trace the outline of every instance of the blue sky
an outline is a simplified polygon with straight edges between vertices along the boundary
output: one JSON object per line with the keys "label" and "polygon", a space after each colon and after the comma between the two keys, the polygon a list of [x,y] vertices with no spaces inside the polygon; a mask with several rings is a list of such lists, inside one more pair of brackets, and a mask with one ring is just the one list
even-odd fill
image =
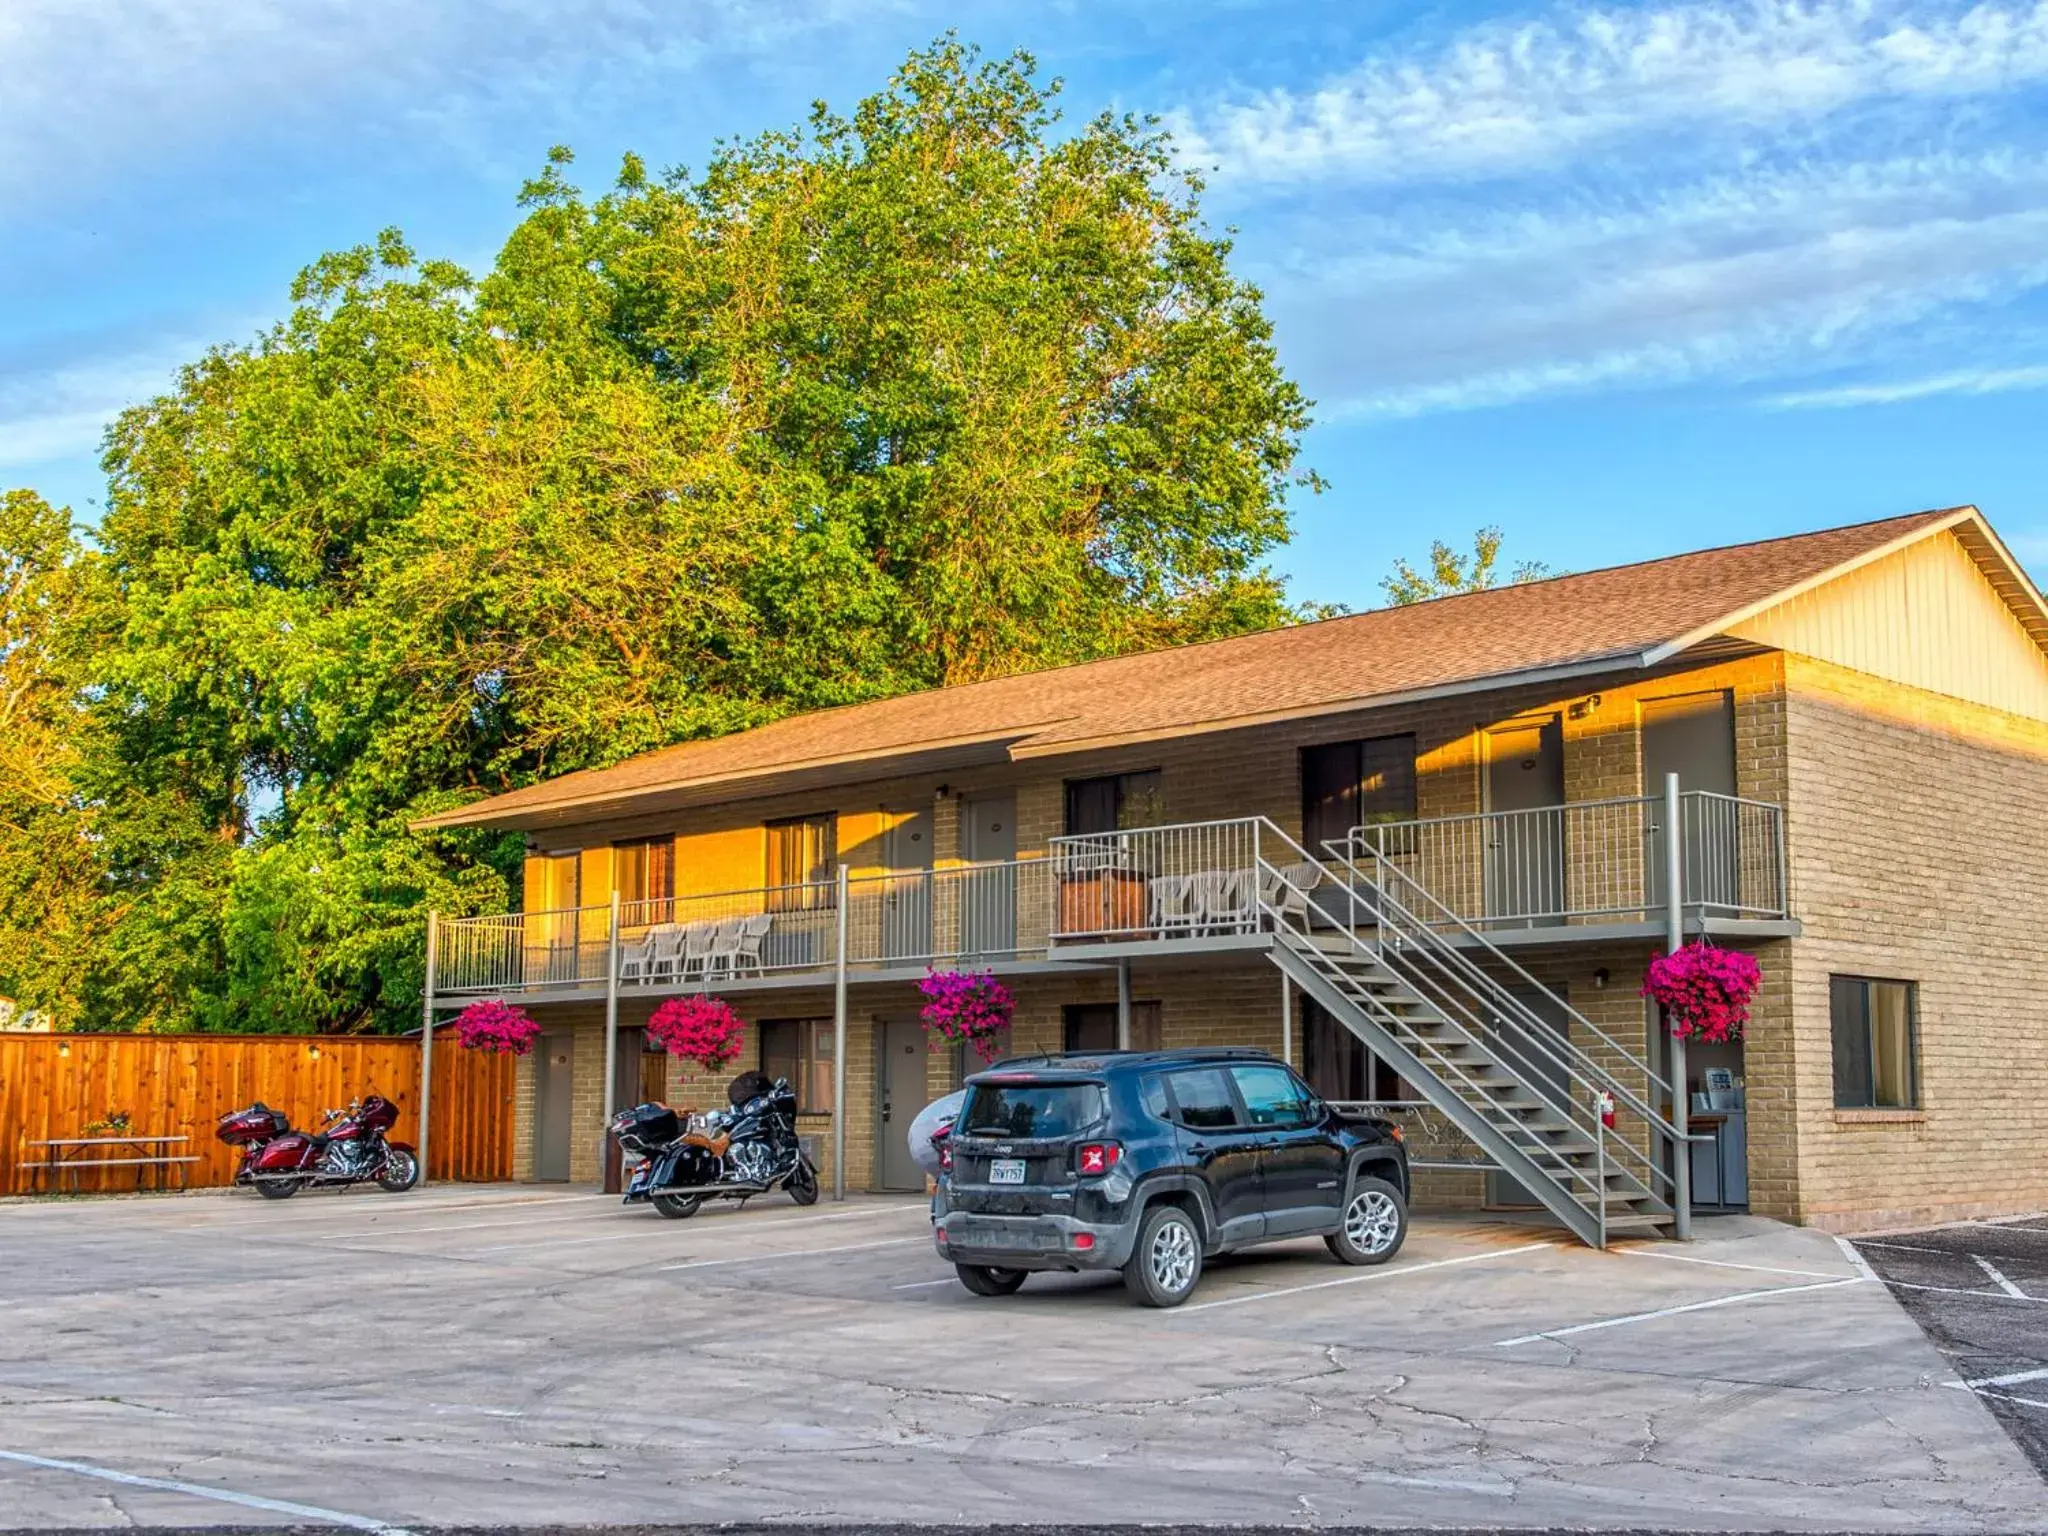
{"label": "blue sky", "polygon": [[6,0],[0,27],[0,485],[29,484],[94,516],[97,437],[114,410],[163,386],[178,362],[276,318],[292,274],[315,255],[399,224],[421,251],[482,267],[515,219],[514,193],[554,142],[575,146],[586,185],[602,185],[628,148],[658,165],[701,164],[712,139],[791,122],[818,96],[846,106],[946,26],[995,53],[1026,46],[1066,82],[1070,117],[1109,107],[1162,114],[1208,178],[1211,221],[1239,228],[1239,266],[1265,288],[1286,365],[1320,404],[1307,455],[1332,489],[1298,507],[1298,539],[1279,559],[1300,596],[1369,606],[1392,559],[1491,522],[1506,530],[1509,555],[1573,568],[1973,500],[2041,575],[2048,561],[2048,0],[1819,0],[1587,5],[1196,0],[1031,0],[98,0]]}

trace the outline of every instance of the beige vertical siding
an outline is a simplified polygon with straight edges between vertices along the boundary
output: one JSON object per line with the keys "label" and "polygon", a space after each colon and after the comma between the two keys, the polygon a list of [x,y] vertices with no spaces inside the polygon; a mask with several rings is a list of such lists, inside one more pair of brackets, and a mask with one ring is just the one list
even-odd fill
{"label": "beige vertical siding", "polygon": [[1757,615],[1731,631],[1739,637],[1904,684],[2038,720],[2048,720],[2048,659],[1957,537],[1944,531]]}

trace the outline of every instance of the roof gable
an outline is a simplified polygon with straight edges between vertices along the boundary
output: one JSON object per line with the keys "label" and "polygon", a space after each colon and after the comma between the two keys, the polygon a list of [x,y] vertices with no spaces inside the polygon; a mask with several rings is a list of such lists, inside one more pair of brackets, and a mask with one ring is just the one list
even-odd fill
{"label": "roof gable", "polygon": [[1820,659],[1904,684],[2040,720],[2048,720],[2048,654],[2039,605],[2016,601],[2023,593],[1995,582],[1998,565],[1985,566],[1997,543],[1966,537],[1972,530],[1960,526],[1915,539],[1729,626],[1728,633],[1766,646]]}

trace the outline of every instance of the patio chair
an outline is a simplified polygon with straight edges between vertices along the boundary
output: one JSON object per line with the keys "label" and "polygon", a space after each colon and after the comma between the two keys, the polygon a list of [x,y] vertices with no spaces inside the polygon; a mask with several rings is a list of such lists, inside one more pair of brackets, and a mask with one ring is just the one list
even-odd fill
{"label": "patio chair", "polygon": [[1207,934],[1244,931],[1256,920],[1255,889],[1252,871],[1210,870],[1197,873],[1189,877],[1197,932]]}
{"label": "patio chair", "polygon": [[656,948],[656,930],[650,930],[636,942],[621,951],[619,965],[619,981],[621,985],[643,983],[651,979],[651,968]]}
{"label": "patio chair", "polygon": [[718,925],[710,920],[690,923],[683,928],[680,958],[680,975],[682,980],[702,979],[708,976],[713,943]]}
{"label": "patio chair", "polygon": [[677,973],[682,936],[682,929],[676,924],[662,924],[650,930],[647,939],[649,950],[646,978],[650,983],[674,979]]}
{"label": "patio chair", "polygon": [[1190,876],[1154,876],[1147,882],[1149,925],[1163,937],[1186,935],[1194,932],[1200,913],[1192,901],[1193,891]]}
{"label": "patio chair", "polygon": [[1260,878],[1264,903],[1275,910],[1282,921],[1292,918],[1306,923],[1309,896],[1325,877],[1324,869],[1313,861],[1301,861],[1270,872],[1262,872]]}
{"label": "patio chair", "polygon": [[763,975],[765,971],[763,951],[774,920],[770,914],[763,913],[749,916],[740,921],[740,930],[734,945],[731,961],[732,974],[736,976],[744,974]]}
{"label": "patio chair", "polygon": [[730,974],[739,948],[744,922],[740,917],[718,921],[713,925],[705,965],[706,975],[722,977]]}

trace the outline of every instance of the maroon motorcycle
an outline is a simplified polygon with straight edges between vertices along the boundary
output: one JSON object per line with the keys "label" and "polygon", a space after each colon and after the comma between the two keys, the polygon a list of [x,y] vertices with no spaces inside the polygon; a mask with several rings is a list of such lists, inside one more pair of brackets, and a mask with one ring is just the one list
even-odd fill
{"label": "maroon motorcycle", "polygon": [[341,1110],[328,1110],[319,1133],[291,1131],[285,1115],[260,1103],[222,1117],[216,1132],[221,1141],[244,1148],[235,1183],[252,1185],[265,1198],[284,1199],[312,1186],[344,1186],[372,1181],[393,1194],[409,1190],[418,1183],[420,1165],[412,1145],[385,1139],[398,1117],[397,1107],[381,1096],[372,1095]]}

